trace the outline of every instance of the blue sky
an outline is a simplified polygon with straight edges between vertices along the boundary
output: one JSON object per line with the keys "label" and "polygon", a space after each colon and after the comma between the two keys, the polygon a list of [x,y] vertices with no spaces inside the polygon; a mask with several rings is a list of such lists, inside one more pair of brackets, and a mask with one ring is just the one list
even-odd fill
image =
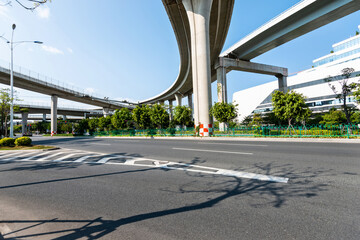
{"label": "blue sky", "polygon": [[[146,99],[158,94],[168,88],[177,77],[179,68],[179,57],[177,43],[170,23],[161,0],[140,0],[136,1],[122,0],[97,1],[90,4],[88,0],[55,0],[33,12],[24,10],[14,2],[11,6],[0,7],[0,35],[10,38],[12,22],[17,24],[14,40],[42,40],[45,45],[25,44],[19,45],[15,51],[15,64],[25,68],[60,81],[64,84],[73,85],[112,99],[124,99],[137,100]],[[276,65],[289,68],[290,73],[300,71],[311,67],[313,59],[320,57],[329,53],[333,44],[354,35],[360,22],[360,12],[357,12],[281,46],[256,58],[254,62]],[[244,1],[236,0],[235,7],[228,37],[223,50],[225,50],[258,27],[298,2],[298,0],[260,0]],[[273,77],[234,71],[228,74],[228,93],[230,101],[234,92],[269,81],[275,80]],[[19,97],[25,102],[50,104],[50,96],[19,90]],[[10,52],[5,42],[0,42],[0,65],[9,64]],[[65,106],[82,106],[81,104],[60,100],[59,104]],[[216,101],[216,88],[213,83],[213,101]]]}

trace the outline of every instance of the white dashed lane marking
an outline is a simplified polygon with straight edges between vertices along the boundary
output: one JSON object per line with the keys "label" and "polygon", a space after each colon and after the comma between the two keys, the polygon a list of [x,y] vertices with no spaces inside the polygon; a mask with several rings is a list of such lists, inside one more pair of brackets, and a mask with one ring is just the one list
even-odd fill
{"label": "white dashed lane marking", "polygon": [[[240,171],[236,171],[197,165],[180,163],[154,159],[133,157],[130,156],[105,154],[81,151],[70,153],[70,151],[59,151],[50,153],[48,152],[43,153],[35,152],[23,152],[16,153],[20,155],[6,159],[9,161],[35,161],[33,162],[49,161],[61,163],[68,163],[101,164],[136,166],[174,170],[207,174],[219,175],[239,178],[243,178],[282,183],[287,183],[289,179],[287,178],[268,175],[258,174]],[[11,154],[4,154],[1,156],[15,156],[12,152]],[[49,155],[39,159],[34,159],[47,154]],[[21,159],[21,157],[27,156],[32,154],[32,156]],[[236,152],[236,154],[251,154],[249,153],[242,153]],[[65,155],[56,159],[55,157],[61,155]],[[80,155],[77,157],[72,157],[75,155]],[[85,161],[91,159],[90,161]]]}
{"label": "white dashed lane marking", "polygon": [[253,155],[253,153],[241,152],[222,151],[213,150],[201,149],[197,149],[181,148],[171,148],[174,150],[190,151],[199,152],[204,152],[221,153],[237,154],[242,155]]}

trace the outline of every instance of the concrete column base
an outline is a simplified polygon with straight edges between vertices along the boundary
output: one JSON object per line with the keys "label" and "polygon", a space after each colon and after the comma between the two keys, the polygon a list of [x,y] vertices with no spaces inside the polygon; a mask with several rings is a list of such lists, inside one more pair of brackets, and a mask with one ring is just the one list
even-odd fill
{"label": "concrete column base", "polygon": [[57,112],[58,96],[54,95],[52,95],[51,98],[51,136],[56,135],[57,133]]}

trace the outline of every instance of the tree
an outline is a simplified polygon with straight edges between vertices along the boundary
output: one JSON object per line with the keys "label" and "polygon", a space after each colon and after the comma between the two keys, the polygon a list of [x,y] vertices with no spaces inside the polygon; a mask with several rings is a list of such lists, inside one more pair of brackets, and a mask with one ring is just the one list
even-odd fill
{"label": "tree", "polygon": [[324,114],[322,117],[323,120],[319,122],[321,123],[319,124],[332,125],[343,124],[347,122],[347,120],[344,112],[338,110],[334,108],[331,108],[329,112]]}
{"label": "tree", "polygon": [[115,129],[124,129],[128,127],[132,119],[132,115],[129,109],[127,108],[123,108],[119,110],[116,110],[114,114],[111,118],[111,122]]}
{"label": "tree", "polygon": [[[40,5],[44,4],[48,2],[51,2],[51,0],[22,0],[24,1],[19,0],[15,0],[19,5],[28,10],[33,10],[40,6]],[[11,0],[7,0],[2,4],[0,4],[0,6],[10,5],[11,7],[12,2]],[[25,2],[29,2],[29,4],[23,3]]]}
{"label": "tree", "polygon": [[263,120],[262,115],[258,113],[254,113],[252,119],[252,121],[250,123],[251,126],[255,126],[259,127],[263,124]]}
{"label": "tree", "polygon": [[137,106],[133,111],[133,119],[136,123],[141,129],[148,129],[151,127],[150,108],[148,105],[145,105],[141,106]]}
{"label": "tree", "polygon": [[[327,81],[329,86],[336,95],[337,95],[336,98],[340,100],[343,104],[343,110],[345,114],[347,122],[347,124],[351,124],[351,115],[349,109],[347,105],[347,98],[357,86],[357,84],[355,83],[349,83],[349,80],[354,70],[353,68],[345,68],[341,70],[342,74],[336,77],[332,77],[330,76],[325,80]],[[333,81],[337,81],[340,86],[340,91],[335,87],[336,86],[330,83]]]}
{"label": "tree", "polygon": [[[210,115],[215,117],[215,119],[222,123],[226,123],[224,124],[227,125],[229,122],[237,117],[237,112],[235,104],[222,102],[218,102],[214,104],[210,110]],[[225,128],[225,126],[223,127],[220,128]],[[224,130],[226,129],[222,129],[220,130]]]}
{"label": "tree", "polygon": [[169,114],[163,106],[159,104],[154,104],[156,105],[152,105],[150,109],[150,118],[153,125],[158,127],[159,128],[165,128],[169,126]]}
{"label": "tree", "polygon": [[305,103],[305,98],[302,94],[292,91],[285,93],[279,91],[275,91],[272,96],[272,103],[274,108],[273,111],[276,117],[282,120],[286,120],[288,124],[288,129],[293,128],[292,124],[294,120],[300,121],[304,121],[309,117],[310,111]]}
{"label": "tree", "polygon": [[176,106],[174,110],[174,118],[175,124],[180,125],[183,127],[186,126],[191,126],[192,124],[192,111],[190,107],[184,106]]}
{"label": "tree", "polygon": [[99,122],[98,118],[93,118],[88,120],[88,125],[90,132],[95,132],[97,130],[98,126],[98,122]]}
{"label": "tree", "polygon": [[108,117],[100,117],[98,120],[98,126],[102,132],[104,129],[105,131],[110,129],[111,121],[111,116],[106,116]]}
{"label": "tree", "polygon": [[[8,119],[8,118],[10,114],[11,105],[11,101],[19,100],[15,97],[11,98],[10,89],[6,89],[8,88],[4,89],[0,89],[0,105],[1,125],[1,135],[7,136],[8,126],[7,127]],[[14,112],[19,111],[19,107],[18,106],[14,106]]]}
{"label": "tree", "polygon": [[353,95],[355,98],[355,99],[359,104],[360,102],[360,83],[357,83],[356,85],[356,89],[353,93]]}

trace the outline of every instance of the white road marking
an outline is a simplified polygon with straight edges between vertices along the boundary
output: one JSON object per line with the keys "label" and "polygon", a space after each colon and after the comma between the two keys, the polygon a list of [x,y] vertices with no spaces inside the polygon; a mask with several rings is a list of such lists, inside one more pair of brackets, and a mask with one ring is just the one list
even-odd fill
{"label": "white road marking", "polygon": [[80,158],[73,162],[80,163],[93,156],[95,155],[86,155],[88,156],[84,156]]}
{"label": "white road marking", "polygon": [[49,153],[50,152],[43,152],[43,153],[32,156],[28,158],[22,159],[22,161],[27,161],[31,160],[36,157],[45,155]]}
{"label": "white road marking", "polygon": [[108,162],[110,160],[116,158],[126,158],[126,156],[121,155],[119,156],[115,156],[107,157],[103,158],[96,162],[96,163],[100,164],[104,164]]}
{"label": "white road marking", "polygon": [[52,157],[54,157],[58,155],[65,153],[63,152],[59,152],[54,154],[53,154],[40,159],[35,160],[38,161],[44,161]]}
{"label": "white road marking", "polygon": [[34,153],[35,152],[31,152],[29,153],[28,151],[27,153],[18,155],[14,157],[5,159],[2,161],[10,161],[16,159],[20,157],[26,156]]}
{"label": "white road marking", "polygon": [[253,153],[242,152],[238,152],[222,151],[209,150],[203,149],[196,149],[180,148],[171,148],[175,150],[192,151],[206,152],[223,153],[237,154],[242,155],[253,155]]}
{"label": "white road marking", "polygon": [[7,157],[15,155],[22,153],[20,152],[14,152],[16,153],[6,154],[6,153],[2,156]]}
{"label": "white road marking", "polygon": [[72,156],[77,154],[75,153],[71,153],[73,154],[69,154],[62,157],[58,159],[52,161],[55,162],[61,162],[61,161],[71,157]]}
{"label": "white road marking", "polygon": [[[104,157],[95,163],[99,164],[103,164],[135,166],[153,168],[157,168],[190,172],[199,173],[218,175],[241,178],[253,179],[257,180],[274,182],[281,183],[287,183],[289,179],[287,178],[268,175],[258,174],[240,171],[236,171],[217,168],[182,163],[172,162],[167,161],[163,160],[159,160],[146,158],[132,158],[128,156],[119,155],[117,156]],[[82,163],[92,164],[95,162],[85,162],[86,159],[93,156],[101,155],[103,154],[93,154],[84,156],[75,161],[66,161],[66,157],[67,158],[80,153],[73,153],[62,157],[54,161],[59,161],[71,163],[75,162]],[[34,161],[44,161],[52,157],[62,154],[67,152],[57,152],[57,153],[47,156],[41,159],[35,160],[30,160],[37,156],[44,155],[45,153],[40,154],[27,158],[27,160]],[[110,162],[110,160],[115,158],[126,158],[126,161],[124,163],[118,162]],[[33,153],[28,153],[19,155],[9,159],[15,159],[25,155],[34,154]],[[208,151],[210,150],[194,149],[184,149],[191,151]],[[233,152],[240,155],[245,153]],[[143,163],[143,162],[148,160],[149,164]],[[139,164],[136,162],[141,162]]]}
{"label": "white road marking", "polygon": [[[268,175],[258,174],[239,171],[228,170],[224,169],[208,167],[181,163],[171,162],[161,160],[145,159],[137,158],[136,160],[132,159],[133,160],[128,160],[124,163],[118,163],[108,162],[104,164],[120,165],[137,166],[154,168],[158,168],[174,170],[179,170],[189,172],[203,173],[207,174],[220,175],[232,177],[252,179],[264,181],[276,182],[281,183],[287,183],[289,179],[287,178],[279,177]],[[136,161],[152,161],[154,165],[148,164],[136,164]],[[183,166],[181,167],[173,167],[175,166]]]}
{"label": "white road marking", "polygon": [[212,145],[210,144],[222,146],[223,145],[241,146],[248,146],[263,147],[268,147],[268,145],[264,145],[252,144],[238,144],[222,143],[207,143],[203,142],[205,143],[199,143],[197,144]]}

